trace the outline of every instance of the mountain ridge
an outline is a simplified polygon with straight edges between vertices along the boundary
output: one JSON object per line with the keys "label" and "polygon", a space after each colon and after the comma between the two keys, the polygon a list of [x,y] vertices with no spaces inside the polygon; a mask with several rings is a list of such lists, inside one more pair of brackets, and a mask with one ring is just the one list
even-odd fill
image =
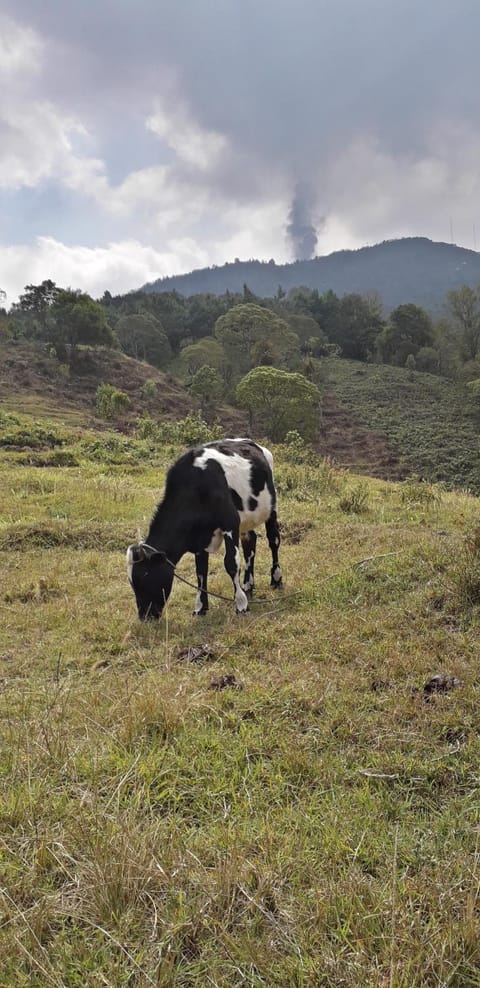
{"label": "mountain ridge", "polygon": [[449,290],[468,284],[473,286],[480,283],[480,253],[473,250],[442,242],[435,242],[425,237],[410,237],[387,241],[353,250],[342,250],[308,260],[278,264],[274,261],[253,260],[228,262],[223,265],[200,269],[181,275],[160,278],[143,286],[142,290],[148,292],[161,292],[176,291],[185,296],[206,293],[221,295],[228,291],[241,292],[245,283],[253,293],[263,297],[274,296],[280,288],[286,292],[295,287],[303,286],[323,292],[330,289],[339,295],[354,293],[365,294],[378,293],[388,309],[407,301],[422,305],[434,313],[439,311]]}

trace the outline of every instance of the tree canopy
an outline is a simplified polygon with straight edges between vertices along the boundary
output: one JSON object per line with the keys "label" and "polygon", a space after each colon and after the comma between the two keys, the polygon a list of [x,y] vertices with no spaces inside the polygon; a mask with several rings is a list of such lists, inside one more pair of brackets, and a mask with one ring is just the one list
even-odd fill
{"label": "tree canopy", "polygon": [[215,336],[223,347],[236,376],[244,374],[255,365],[261,363],[282,367],[294,367],[299,361],[299,345],[298,338],[290,329],[287,323],[268,309],[252,303],[232,307],[224,316],[218,319],[215,326]]}
{"label": "tree canopy", "polygon": [[273,441],[281,441],[289,431],[295,430],[306,440],[312,439],[317,431],[319,416],[319,407],[321,396],[318,387],[301,374],[288,372],[278,368],[261,366],[253,369],[239,382],[236,391],[237,400],[240,406],[245,407],[249,413],[251,427],[255,426],[266,433]]}

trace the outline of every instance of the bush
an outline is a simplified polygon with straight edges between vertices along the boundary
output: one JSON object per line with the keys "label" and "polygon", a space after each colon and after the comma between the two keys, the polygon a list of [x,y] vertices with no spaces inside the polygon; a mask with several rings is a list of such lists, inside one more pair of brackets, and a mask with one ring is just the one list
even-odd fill
{"label": "bush", "polygon": [[138,419],[136,425],[137,435],[139,439],[152,441],[161,444],[170,444],[182,446],[192,446],[222,438],[224,431],[220,424],[209,425],[197,414],[193,414],[177,421],[162,420],[158,422],[150,416],[146,415]]}
{"label": "bush", "polygon": [[365,484],[359,483],[353,487],[340,499],[339,504],[340,509],[345,513],[361,514],[367,510],[369,493],[368,488]]}
{"label": "bush", "polygon": [[141,391],[142,397],[146,400],[150,400],[154,399],[157,395],[157,384],[155,380],[151,379],[147,379],[144,384]]}
{"label": "bush", "polygon": [[96,394],[96,410],[98,415],[102,418],[110,420],[115,418],[124,411],[129,402],[128,395],[109,384],[101,384],[98,388]]}

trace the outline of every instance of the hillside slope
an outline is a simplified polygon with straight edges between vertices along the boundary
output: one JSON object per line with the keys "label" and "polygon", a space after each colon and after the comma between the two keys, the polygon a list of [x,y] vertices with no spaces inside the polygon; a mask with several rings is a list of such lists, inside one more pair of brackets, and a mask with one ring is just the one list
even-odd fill
{"label": "hillside slope", "polygon": [[[47,353],[44,346],[24,342],[2,341],[0,345],[0,399],[3,407],[22,412],[68,418],[83,417],[88,413],[95,416],[95,394],[100,383],[109,383],[128,394],[129,400],[128,408],[122,418],[122,423],[127,429],[138,415],[144,414],[171,419],[181,418],[199,409],[199,402],[174,378],[149,364],[135,360],[116,350],[82,348],[70,372]],[[219,406],[218,414],[228,429],[236,431],[245,429],[245,415],[228,406]],[[157,387],[154,396],[146,398],[142,391],[146,381],[153,381]]]}
{"label": "hillside slope", "polygon": [[188,274],[159,279],[144,286],[146,292],[163,292],[175,290],[186,296],[207,292],[222,294],[228,291],[241,292],[245,283],[256,294],[263,297],[274,296],[280,286],[286,291],[300,285],[315,288],[322,292],[331,289],[339,295],[350,293],[378,293],[388,309],[405,302],[414,302],[434,311],[440,310],[448,291],[465,284],[476,285],[480,283],[480,254],[454,245],[433,242],[426,238],[405,238],[355,250],[339,251],[327,256],[281,265],[274,262],[242,261],[194,271]]}
{"label": "hillside slope", "polygon": [[[320,426],[316,448],[320,454],[357,473],[398,481],[414,473],[433,481],[444,481],[449,487],[468,488],[480,494],[479,413],[462,388],[441,378],[383,365],[370,365],[341,359],[323,361],[322,402]],[[72,423],[84,421],[86,416],[94,427],[105,428],[105,423],[95,418],[95,393],[100,382],[110,383],[129,394],[129,405],[117,425],[125,432],[133,432],[138,417],[147,414],[154,418],[176,420],[198,410],[199,404],[178,381],[147,364],[136,361],[116,351],[86,350],[80,352],[77,364],[68,378],[64,376],[57,361],[47,355],[44,348],[25,343],[0,343],[0,404],[2,409],[61,419]],[[215,406],[210,418],[220,421],[226,434],[245,434],[247,430],[245,414],[227,404]],[[155,397],[146,398],[142,390],[147,380],[156,383]]]}
{"label": "hillside slope", "polygon": [[462,387],[439,377],[384,365],[371,365],[340,359],[332,359],[324,362],[325,411],[320,434],[320,450],[358,471],[392,478],[401,478],[414,473],[433,481],[444,481],[449,487],[468,488],[480,494],[480,410]]}

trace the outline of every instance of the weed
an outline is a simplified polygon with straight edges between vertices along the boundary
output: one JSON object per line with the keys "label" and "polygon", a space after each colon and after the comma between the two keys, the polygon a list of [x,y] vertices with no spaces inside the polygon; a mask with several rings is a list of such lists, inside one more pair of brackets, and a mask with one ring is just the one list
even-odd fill
{"label": "weed", "polygon": [[403,503],[415,505],[420,505],[427,508],[438,508],[441,501],[442,494],[440,486],[431,484],[414,474],[402,483],[401,488],[401,499]]}
{"label": "weed", "polygon": [[470,617],[474,609],[480,607],[480,525],[476,525],[465,537],[462,549],[455,563],[453,574],[452,590],[457,607],[465,616]]}
{"label": "weed", "polygon": [[339,500],[339,506],[342,511],[347,514],[361,514],[367,511],[369,498],[369,491],[367,486],[363,483],[357,483],[348,490]]}

